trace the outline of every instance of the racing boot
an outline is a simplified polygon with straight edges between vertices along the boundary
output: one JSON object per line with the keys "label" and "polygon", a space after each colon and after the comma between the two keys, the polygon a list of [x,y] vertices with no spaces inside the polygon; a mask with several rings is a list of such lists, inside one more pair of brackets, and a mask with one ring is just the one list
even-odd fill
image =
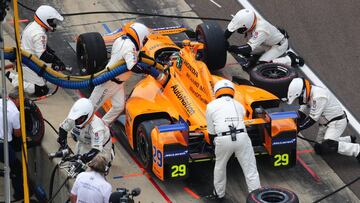
{"label": "racing boot", "polygon": [[290,57],[291,61],[291,65],[292,67],[299,66],[300,66],[300,67],[304,65],[304,59],[301,57],[297,55],[293,52],[292,51],[288,51],[287,54]]}
{"label": "racing boot", "polygon": [[320,145],[320,143],[316,143],[314,146],[314,150],[317,154],[322,155],[324,155],[328,153],[336,153],[338,150],[339,142],[334,140],[326,139],[328,140],[324,140]]}

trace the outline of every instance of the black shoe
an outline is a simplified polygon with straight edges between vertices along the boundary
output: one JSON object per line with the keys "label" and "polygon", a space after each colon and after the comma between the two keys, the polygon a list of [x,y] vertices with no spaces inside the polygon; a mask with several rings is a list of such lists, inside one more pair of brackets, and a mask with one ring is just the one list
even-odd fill
{"label": "black shoe", "polygon": [[301,57],[290,51],[288,51],[287,54],[290,58],[291,60],[291,66],[296,66],[296,65],[301,67],[302,66],[304,65],[304,59]]}
{"label": "black shoe", "polygon": [[357,137],[353,135],[350,135],[351,139],[351,143],[358,143],[356,141]]}
{"label": "black shoe", "polygon": [[12,82],[12,79],[10,77],[10,71],[9,71],[5,73],[5,75],[10,82]]}

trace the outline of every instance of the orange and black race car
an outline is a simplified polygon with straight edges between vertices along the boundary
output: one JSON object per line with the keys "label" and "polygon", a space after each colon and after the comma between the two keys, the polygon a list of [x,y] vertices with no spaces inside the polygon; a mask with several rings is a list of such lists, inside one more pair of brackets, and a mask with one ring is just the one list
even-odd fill
{"label": "orange and black race car", "polygon": [[[130,146],[135,152],[145,168],[149,169],[161,180],[186,178],[189,173],[189,165],[197,162],[210,161],[214,159],[213,147],[207,131],[205,116],[206,105],[214,99],[213,86],[221,77],[211,74],[211,71],[223,68],[226,61],[226,51],[222,28],[214,22],[206,22],[197,26],[196,30],[192,31],[181,27],[174,27],[154,30],[142,50],[144,54],[155,59],[157,63],[163,65],[166,78],[160,81],[148,75],[137,83],[126,102],[125,113],[119,120],[123,124],[124,134]],[[296,162],[296,138],[297,132],[296,121],[297,113],[292,111],[282,112],[279,106],[281,102],[277,96],[263,89],[241,82],[235,85],[235,99],[242,103],[246,110],[245,123],[256,154],[268,154],[272,165],[279,168],[295,166]],[[77,44],[77,52],[80,62],[89,61],[96,61],[92,64],[106,64],[107,48],[120,35],[121,29],[103,37],[98,33],[87,33],[80,35]],[[189,38],[177,42],[170,36],[184,32]],[[88,68],[85,72],[91,73],[96,66],[86,63]],[[107,102],[103,107],[106,112],[109,108],[111,103]]]}

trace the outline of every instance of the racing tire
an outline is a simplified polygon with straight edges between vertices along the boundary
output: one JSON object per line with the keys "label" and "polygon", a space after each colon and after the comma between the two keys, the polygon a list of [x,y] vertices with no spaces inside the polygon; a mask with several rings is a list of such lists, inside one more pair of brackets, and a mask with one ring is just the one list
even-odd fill
{"label": "racing tire", "polygon": [[222,29],[218,23],[209,21],[199,24],[196,28],[196,40],[200,42],[204,43],[204,49],[200,58],[207,66],[210,71],[220,70],[225,66],[227,58],[227,53],[225,39],[223,35],[224,33]]}
{"label": "racing tire", "polygon": [[91,75],[102,70],[106,66],[107,60],[107,51],[105,43],[100,33],[96,32],[91,32],[87,33],[80,34],[77,40],[76,47],[77,61],[81,76],[82,75]]}
{"label": "racing tire", "polygon": [[145,170],[151,171],[152,169],[153,157],[152,150],[152,146],[151,131],[156,127],[154,126],[158,126],[171,123],[170,122],[170,121],[166,119],[158,119],[154,120],[150,120],[141,122],[137,127],[136,132],[136,153],[139,160],[142,164]]}
{"label": "racing tire", "polygon": [[293,192],[287,189],[278,187],[263,187],[253,191],[248,195],[246,203],[256,203],[260,202],[273,203],[298,203],[299,201],[297,195]]}
{"label": "racing tire", "polygon": [[[27,148],[31,148],[33,147],[40,146],[45,132],[45,125],[44,120],[42,114],[40,110],[34,102],[26,98],[24,103],[25,109],[25,122],[27,141]],[[13,146],[16,152],[17,151],[21,151],[21,147],[22,139],[20,136],[19,138],[13,137]]]}
{"label": "racing tire", "polygon": [[258,65],[251,70],[249,74],[250,76],[250,81],[256,86],[266,90],[270,92],[280,98],[286,98],[287,96],[288,87],[293,78],[298,77],[298,73],[293,67],[287,66],[283,64],[273,63],[264,63]]}

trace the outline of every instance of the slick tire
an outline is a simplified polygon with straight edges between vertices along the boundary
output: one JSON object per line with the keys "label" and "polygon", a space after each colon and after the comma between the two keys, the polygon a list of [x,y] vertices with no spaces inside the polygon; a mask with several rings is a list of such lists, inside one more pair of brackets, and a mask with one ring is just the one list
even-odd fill
{"label": "slick tire", "polygon": [[260,202],[273,203],[299,203],[299,199],[295,193],[287,189],[278,187],[263,187],[253,191],[248,195],[246,203],[256,203]]}
{"label": "slick tire", "polygon": [[152,169],[153,158],[152,147],[151,131],[157,126],[158,126],[171,123],[170,122],[170,121],[166,119],[158,119],[154,120],[150,120],[141,122],[137,127],[136,132],[136,143],[135,141],[136,149],[136,154],[138,158],[138,159],[146,170],[151,171]]}
{"label": "slick tire", "polygon": [[[31,148],[33,147],[40,146],[43,138],[44,137],[45,127],[44,119],[40,110],[34,102],[28,99],[25,99],[25,122],[27,141],[27,148]],[[17,138],[13,137],[13,146],[16,152],[17,151],[21,151],[21,148],[22,138]]]}
{"label": "slick tire", "polygon": [[273,63],[266,63],[255,66],[249,73],[250,77],[250,81],[256,86],[266,90],[270,92],[280,98],[286,98],[287,96],[288,87],[293,78],[298,77],[298,74],[294,68],[287,66],[283,64]]}
{"label": "slick tire", "polygon": [[96,32],[91,32],[87,33],[80,34],[77,40],[76,47],[77,61],[81,76],[82,75],[91,75],[101,70],[106,66],[107,60],[107,51],[105,43],[100,33]]}
{"label": "slick tire", "polygon": [[225,42],[223,35],[223,31],[217,22],[208,21],[200,24],[196,27],[196,37],[197,41],[204,43],[204,50],[200,53],[201,57],[200,58],[207,66],[210,71],[213,71],[221,69],[225,66],[227,57],[227,52]]}

